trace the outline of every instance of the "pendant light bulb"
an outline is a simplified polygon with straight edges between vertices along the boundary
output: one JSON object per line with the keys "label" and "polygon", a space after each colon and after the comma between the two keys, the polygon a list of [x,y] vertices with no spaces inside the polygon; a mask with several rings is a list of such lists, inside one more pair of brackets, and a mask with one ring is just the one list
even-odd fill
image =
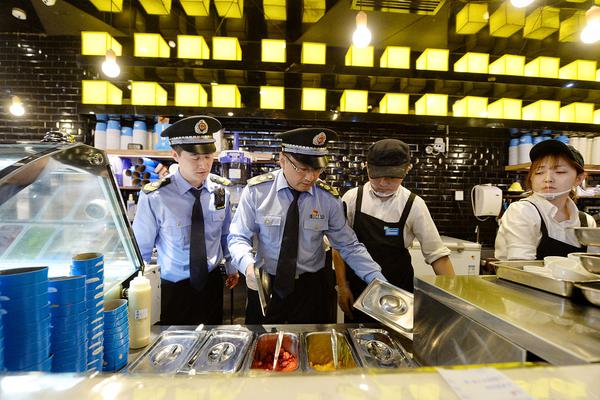
{"label": "pendant light bulb", "polygon": [[361,48],[367,47],[371,41],[372,35],[370,31],[367,26],[367,15],[364,11],[359,11],[356,17],[356,29],[353,34],[352,39],[354,46]]}
{"label": "pendant light bulb", "polygon": [[583,43],[590,44],[600,41],[600,7],[592,6],[586,13],[586,19],[587,23],[581,32],[580,38]]}
{"label": "pendant light bulb", "polygon": [[11,104],[9,108],[10,113],[15,116],[23,116],[25,113],[25,109],[23,104],[21,100],[18,96],[13,96],[12,99]]}
{"label": "pendant light bulb", "polygon": [[519,8],[523,8],[528,6],[534,2],[534,0],[511,0],[511,3],[514,7]]}
{"label": "pendant light bulb", "polygon": [[111,78],[114,78],[120,75],[120,68],[116,60],[116,54],[112,49],[108,49],[106,53],[106,58],[102,65],[102,70],[105,75]]}

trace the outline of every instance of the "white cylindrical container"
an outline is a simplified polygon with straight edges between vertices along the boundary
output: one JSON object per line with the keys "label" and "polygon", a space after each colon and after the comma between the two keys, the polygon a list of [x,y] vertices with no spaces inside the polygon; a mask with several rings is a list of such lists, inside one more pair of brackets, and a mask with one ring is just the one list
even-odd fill
{"label": "white cylindrical container", "polygon": [[579,140],[579,145],[577,149],[580,152],[584,159],[584,162],[587,163],[587,158],[586,160],[588,149],[588,141],[586,137],[580,137]]}
{"label": "white cylindrical container", "polygon": [[579,151],[579,148],[580,138],[576,136],[570,136],[569,139],[569,144],[577,150]]}
{"label": "white cylindrical container", "polygon": [[106,149],[106,134],[107,124],[104,122],[97,122],[95,127],[94,136],[94,147],[98,148],[99,149]]}
{"label": "white cylindrical container", "polygon": [[600,165],[600,136],[597,136],[593,138],[593,149],[592,153],[591,164],[598,165]]}
{"label": "white cylindrical container", "polygon": [[592,164],[593,146],[594,146],[593,142],[594,138],[592,137],[588,137],[587,140],[587,146],[586,153],[582,154],[584,155],[584,163],[587,164]]}
{"label": "white cylindrical container", "polygon": [[146,278],[140,272],[138,276],[131,281],[128,292],[129,326],[130,344],[130,348],[134,349],[146,346],[150,343],[151,313],[151,290],[150,281]]}
{"label": "white cylindrical container", "polygon": [[515,165],[519,163],[519,138],[514,138],[510,140],[508,151],[508,165]]}
{"label": "white cylindrical container", "polygon": [[142,145],[142,149],[148,149],[147,140],[147,129],[145,121],[135,121],[133,127],[133,137],[132,142]]}
{"label": "white cylindrical container", "polygon": [[107,125],[106,138],[106,149],[111,150],[116,150],[120,149],[121,133],[121,129],[120,122],[115,120],[109,120]]}
{"label": "white cylindrical container", "polygon": [[518,152],[518,159],[519,164],[526,163],[530,162],[529,152],[533,146],[533,140],[531,134],[527,133],[522,135],[519,139]]}
{"label": "white cylindrical container", "polygon": [[128,144],[132,143],[133,136],[133,132],[131,127],[123,127],[121,130],[120,145],[120,149],[123,150],[127,150],[128,148]]}

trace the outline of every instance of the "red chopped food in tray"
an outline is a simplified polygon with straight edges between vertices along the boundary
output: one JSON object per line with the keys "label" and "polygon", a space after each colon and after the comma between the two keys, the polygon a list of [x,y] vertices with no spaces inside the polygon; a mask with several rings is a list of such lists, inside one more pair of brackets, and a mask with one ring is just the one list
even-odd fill
{"label": "red chopped food in tray", "polygon": [[[251,367],[251,369],[260,369],[269,371],[273,371],[273,364],[278,334],[263,334],[258,340]],[[284,334],[275,371],[282,372],[290,372],[295,371],[298,367],[298,342],[297,338],[289,334]]]}

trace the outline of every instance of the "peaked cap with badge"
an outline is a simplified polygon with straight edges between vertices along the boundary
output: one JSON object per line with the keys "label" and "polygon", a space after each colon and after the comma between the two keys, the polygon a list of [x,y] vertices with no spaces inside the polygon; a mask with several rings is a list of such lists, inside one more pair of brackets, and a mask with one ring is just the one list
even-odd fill
{"label": "peaked cap with badge", "polygon": [[291,155],[300,162],[316,169],[326,167],[328,151],[327,146],[328,141],[337,140],[337,134],[333,130],[325,128],[299,128],[276,134],[276,137],[282,139],[282,152]]}
{"label": "peaked cap with badge", "polygon": [[197,154],[208,154],[216,152],[215,140],[213,135],[222,129],[221,123],[215,118],[208,116],[191,116],[175,122],[161,133],[161,137],[168,137],[171,146],[179,146],[186,151]]}

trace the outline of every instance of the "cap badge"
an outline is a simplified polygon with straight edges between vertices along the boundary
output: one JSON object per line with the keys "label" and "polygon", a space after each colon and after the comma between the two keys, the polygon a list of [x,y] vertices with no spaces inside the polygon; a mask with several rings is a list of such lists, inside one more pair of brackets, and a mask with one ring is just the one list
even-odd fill
{"label": "cap badge", "polygon": [[314,135],[313,141],[312,141],[315,146],[319,146],[323,145],[326,141],[327,138],[325,132],[320,132],[320,133],[315,136]]}
{"label": "cap badge", "polygon": [[208,131],[208,125],[205,120],[201,119],[194,127],[195,133],[200,134],[206,134]]}

